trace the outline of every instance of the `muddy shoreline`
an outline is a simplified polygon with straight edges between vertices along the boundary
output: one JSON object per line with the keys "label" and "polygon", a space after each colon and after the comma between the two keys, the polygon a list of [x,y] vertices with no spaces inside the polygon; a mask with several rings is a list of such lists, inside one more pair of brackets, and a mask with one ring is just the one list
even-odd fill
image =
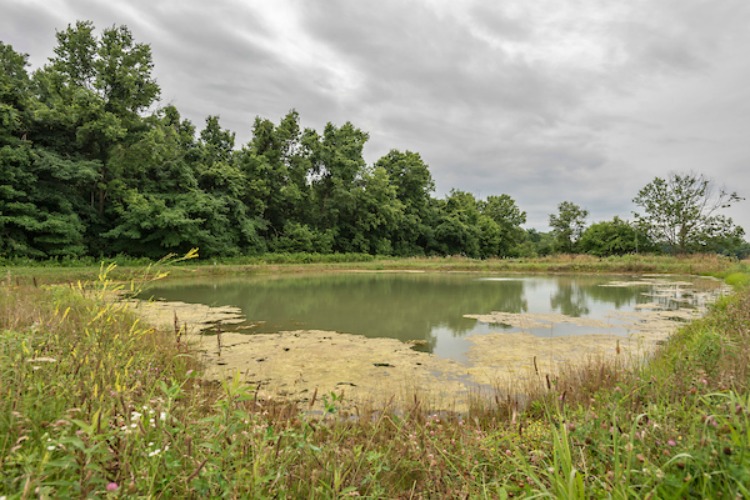
{"label": "muddy shoreline", "polygon": [[[640,363],[679,327],[702,314],[696,309],[659,310],[658,303],[643,304],[634,312],[613,312],[608,321],[575,318],[556,314],[512,314],[497,312],[487,315],[465,314],[470,318],[493,325],[510,325],[522,331],[504,333],[499,326],[496,333],[468,336],[471,346],[467,354],[469,362],[465,364],[412,349],[410,345],[395,339],[371,338],[339,332],[307,330],[246,334],[239,332],[223,332],[220,336],[201,333],[217,324],[229,325],[246,321],[239,309],[173,302],[128,300],[129,306],[149,324],[168,331],[180,330],[183,338],[192,345],[199,361],[205,366],[204,378],[221,381],[239,374],[244,381],[259,388],[262,397],[283,398],[306,404],[316,395],[316,408],[321,409],[322,395],[343,395],[344,406],[364,405],[378,408],[390,401],[398,405],[413,401],[416,396],[427,408],[465,412],[471,398],[483,393],[491,396],[495,389],[522,388],[548,374],[553,375],[563,367],[574,366],[593,359],[626,363]],[[540,337],[522,330],[558,323],[568,323],[596,330],[596,334]],[[628,328],[628,336],[607,334],[614,324]],[[633,283],[613,282],[608,286],[629,286]]]}

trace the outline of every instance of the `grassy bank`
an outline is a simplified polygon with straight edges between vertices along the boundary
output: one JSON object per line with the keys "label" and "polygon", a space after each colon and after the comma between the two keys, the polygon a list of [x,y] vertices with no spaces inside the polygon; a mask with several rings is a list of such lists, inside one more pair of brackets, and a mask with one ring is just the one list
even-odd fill
{"label": "grassy bank", "polygon": [[[740,263],[729,258],[713,255],[662,256],[654,255],[631,255],[602,258],[585,255],[559,255],[534,259],[491,259],[481,260],[458,257],[404,258],[375,257],[363,254],[270,254],[261,256],[230,258],[218,260],[190,260],[181,262],[171,268],[170,275],[176,277],[242,275],[278,273],[359,271],[393,271],[414,270],[430,272],[459,271],[497,273],[566,273],[643,274],[647,273],[705,275],[723,277],[732,272],[748,272],[750,261]],[[97,279],[100,263],[90,260],[78,260],[38,262],[27,260],[0,261],[0,279],[17,285],[62,283]],[[155,263],[147,260],[122,257],[113,261],[117,266],[109,276],[113,279],[126,281],[143,279],[144,268]]]}
{"label": "grassy bank", "polygon": [[[47,287],[11,277],[0,284],[0,497],[146,496],[183,497],[211,496],[246,497],[279,496],[308,497],[360,496],[387,497],[522,496],[536,494],[553,497],[614,496],[618,497],[747,496],[750,479],[750,371],[750,290],[746,286],[714,307],[708,316],[687,326],[674,336],[648,365],[636,371],[592,362],[588,367],[551,379],[540,373],[533,386],[518,389],[532,398],[520,405],[517,395],[499,394],[495,401],[477,400],[468,415],[434,414],[418,399],[409,408],[359,408],[354,415],[342,416],[337,394],[318,394],[325,403],[326,415],[310,416],[303,409],[259,399],[239,378],[219,385],[203,382],[189,350],[173,333],[154,331],[105,298],[112,285],[109,272],[89,288],[72,285]],[[672,263],[659,259],[639,266],[705,274],[724,274],[737,284],[748,280],[742,266],[731,269],[700,260]],[[372,261],[358,265],[433,269],[498,266],[505,263],[428,261]],[[604,266],[599,260],[571,258],[561,271],[584,265]],[[564,259],[533,264],[539,271],[562,267]],[[192,265],[179,267],[209,273],[213,267]]]}

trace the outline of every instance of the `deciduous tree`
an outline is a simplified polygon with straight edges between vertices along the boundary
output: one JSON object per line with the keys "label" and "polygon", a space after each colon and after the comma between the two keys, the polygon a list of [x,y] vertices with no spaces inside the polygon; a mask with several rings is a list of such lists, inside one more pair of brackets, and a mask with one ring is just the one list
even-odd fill
{"label": "deciduous tree", "polygon": [[639,191],[633,202],[643,209],[643,213],[635,213],[636,218],[644,225],[655,242],[665,245],[671,250],[680,253],[704,250],[714,241],[723,237],[736,236],[739,230],[741,236],[745,232],[733,223],[732,219],[721,214],[721,210],[743,200],[738,193],[728,191],[723,188],[717,188],[712,180],[702,174],[690,173],[685,174],[671,173],[666,179],[657,177]]}
{"label": "deciduous tree", "polygon": [[555,248],[557,252],[572,253],[576,251],[576,245],[585,228],[585,220],[589,212],[576,204],[568,201],[565,201],[558,204],[558,214],[550,214],[549,219],[549,224],[555,239]]}

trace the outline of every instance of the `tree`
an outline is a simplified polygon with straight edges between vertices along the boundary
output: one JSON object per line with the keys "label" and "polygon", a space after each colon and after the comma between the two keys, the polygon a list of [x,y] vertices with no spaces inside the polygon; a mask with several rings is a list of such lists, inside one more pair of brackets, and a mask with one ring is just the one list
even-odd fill
{"label": "tree", "polygon": [[653,245],[648,235],[635,226],[615,216],[612,221],[606,221],[593,224],[585,230],[578,243],[580,251],[598,256],[622,255],[635,252],[653,250]]}
{"label": "tree", "polygon": [[301,143],[309,152],[312,187],[312,223],[320,231],[325,232],[330,231],[334,236],[334,251],[343,252],[362,251],[360,245],[362,238],[357,236],[362,232],[357,226],[357,205],[360,182],[365,172],[366,163],[363,157],[363,149],[369,135],[348,122],[338,128],[330,123],[326,125],[322,136],[310,129],[305,130]]}
{"label": "tree", "polygon": [[571,253],[575,252],[577,243],[585,228],[585,220],[588,215],[588,211],[571,202],[565,201],[558,204],[558,214],[550,214],[549,219],[549,225],[553,230],[552,232],[555,239],[555,247],[556,251],[564,253]]}
{"label": "tree", "polygon": [[525,237],[525,230],[520,226],[526,222],[526,213],[520,210],[513,199],[507,193],[499,196],[488,196],[486,200],[480,203],[480,209],[482,214],[488,217],[496,223],[499,229],[499,239],[496,251],[493,255],[508,256],[515,252],[515,248],[522,243]]}
{"label": "tree", "polygon": [[680,253],[693,251],[706,250],[712,241],[726,237],[737,236],[738,231],[744,235],[743,229],[734,225],[732,219],[718,213],[722,209],[743,200],[736,192],[728,192],[724,188],[716,189],[712,180],[701,174],[690,173],[684,174],[672,173],[665,179],[658,177],[641,189],[633,202],[642,208],[644,213],[635,215],[639,222],[645,227],[655,242],[665,245],[671,250]]}
{"label": "tree", "polygon": [[434,189],[434,182],[427,166],[423,161],[419,154],[408,151],[391,150],[388,154],[380,158],[375,164],[375,168],[383,168],[388,175],[391,183],[395,188],[397,200],[401,203],[403,213],[397,226],[391,231],[392,237],[392,249],[395,254],[404,256],[424,253],[426,247],[431,239],[431,229],[429,225],[430,212],[432,208],[431,201],[431,194]]}
{"label": "tree", "polygon": [[[477,201],[473,194],[464,191],[453,189],[441,204],[441,211],[435,231],[435,240],[440,253],[447,255],[463,255],[474,258],[493,255],[495,248],[485,248],[489,245],[497,244],[499,232],[495,224],[487,217],[480,214]],[[481,238],[485,232],[485,238]]]}
{"label": "tree", "polygon": [[[307,245],[309,225],[302,231],[300,225],[308,222],[310,190],[308,182],[310,163],[307,157],[308,150],[301,143],[301,133],[299,123],[299,114],[295,111],[290,111],[276,126],[269,120],[257,117],[254,122],[252,139],[246,147],[236,153],[236,163],[246,177],[246,187],[244,198],[251,212],[265,222],[267,231],[266,236],[270,241],[279,238],[289,239],[283,234],[289,229],[292,233],[303,236],[301,242],[303,246]],[[293,242],[285,241],[284,247],[294,246]]]}
{"label": "tree", "polygon": [[79,256],[85,252],[84,237],[85,227],[78,214],[81,208],[80,187],[96,179],[96,164],[77,158],[71,158],[36,144],[27,138],[37,108],[26,66],[27,57],[14,51],[11,46],[0,43],[0,142],[0,255],[36,257]]}
{"label": "tree", "polygon": [[[111,160],[125,148],[139,141],[149,128],[148,123],[141,115],[159,98],[159,88],[151,74],[153,65],[150,47],[145,44],[136,43],[126,26],[106,28],[98,38],[92,23],[80,21],[57,34],[57,45],[49,64],[35,73],[33,81],[38,98],[38,108],[35,113],[35,125],[28,137],[38,145],[49,148],[62,155],[97,162],[98,175],[87,187],[91,209],[82,215],[87,228],[87,241],[90,251],[102,253],[107,251],[106,243],[99,236],[112,228],[111,222],[125,198],[131,199],[122,177],[127,171],[119,170]],[[128,169],[127,164],[119,163],[120,168]]]}

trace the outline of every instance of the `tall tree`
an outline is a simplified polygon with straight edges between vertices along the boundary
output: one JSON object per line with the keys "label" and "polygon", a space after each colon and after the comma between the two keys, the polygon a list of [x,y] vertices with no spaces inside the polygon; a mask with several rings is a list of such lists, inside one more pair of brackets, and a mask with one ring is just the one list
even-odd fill
{"label": "tall tree", "polygon": [[486,200],[480,203],[480,209],[483,215],[488,217],[497,224],[499,231],[499,239],[495,255],[504,256],[514,255],[516,247],[524,241],[525,235],[525,230],[520,226],[526,222],[526,213],[520,210],[513,198],[506,194],[496,196],[488,196]]}
{"label": "tall tree", "polygon": [[488,230],[487,220],[480,224],[481,215],[478,208],[476,199],[473,194],[463,191],[453,189],[441,204],[441,214],[435,229],[435,237],[440,253],[448,255],[463,255],[475,258],[482,256],[483,245],[490,245],[496,238],[486,238],[483,242],[482,237],[483,232]]}
{"label": "tall tree", "polygon": [[392,242],[392,251],[398,255],[413,255],[424,253],[432,238],[432,229],[430,225],[430,213],[432,208],[431,195],[435,188],[434,183],[428,167],[423,161],[419,154],[408,151],[403,152],[392,150],[375,163],[375,168],[383,168],[395,190],[396,197],[402,207],[402,215],[398,224],[391,232]]}
{"label": "tall tree", "polygon": [[572,253],[576,251],[576,245],[585,228],[585,220],[589,212],[576,204],[568,201],[565,201],[558,204],[558,214],[550,214],[549,219],[549,224],[555,239],[556,252]]}
{"label": "tall tree", "polygon": [[92,22],[80,21],[57,33],[57,45],[48,65],[34,74],[34,82],[41,103],[36,115],[40,124],[31,135],[35,141],[65,155],[78,157],[98,163],[98,178],[90,186],[92,212],[85,222],[89,229],[88,238],[96,253],[104,251],[98,235],[112,228],[108,222],[113,216],[114,205],[126,197],[127,187],[121,183],[123,172],[116,170],[111,160],[116,148],[137,142],[148,129],[148,125],[141,115],[158,100],[159,88],[151,74],[153,67],[150,46],[135,42],[127,26],[106,28],[98,38]]}
{"label": "tall tree", "polygon": [[0,255],[38,257],[79,256],[85,252],[84,237],[84,225],[78,215],[80,206],[79,189],[81,185],[92,182],[95,177],[95,164],[76,158],[68,158],[32,142],[28,137],[37,107],[26,68],[27,57],[14,51],[12,47],[0,42],[0,140],[0,248]]}
{"label": "tall tree", "polygon": [[[299,114],[295,111],[291,111],[276,125],[269,120],[256,117],[253,128],[253,136],[249,144],[237,153],[237,164],[247,179],[247,187],[244,199],[250,208],[251,212],[264,221],[266,225],[265,236],[272,241],[279,238],[283,238],[288,229],[296,234],[298,224],[307,225],[310,218],[310,188],[308,182],[308,176],[310,168],[309,152],[302,142],[302,135],[299,124]],[[285,247],[289,246],[287,241]]]}
{"label": "tall tree", "polygon": [[671,250],[681,253],[706,249],[710,242],[725,237],[743,235],[744,231],[733,223],[732,219],[718,212],[744,199],[735,192],[730,192],[722,188],[717,189],[713,181],[701,174],[689,173],[685,174],[671,173],[666,179],[657,177],[639,191],[633,202],[643,209],[643,214],[635,213],[636,217],[647,229],[655,241],[665,245]]}
{"label": "tall tree", "polygon": [[308,149],[311,167],[313,216],[312,221],[319,231],[331,233],[334,238],[334,250],[343,252],[360,251],[358,242],[362,240],[357,236],[361,231],[356,225],[357,214],[358,182],[364,174],[366,165],[363,155],[363,149],[369,135],[348,122],[339,128],[328,122],[322,135],[309,129],[303,133],[302,144]]}

